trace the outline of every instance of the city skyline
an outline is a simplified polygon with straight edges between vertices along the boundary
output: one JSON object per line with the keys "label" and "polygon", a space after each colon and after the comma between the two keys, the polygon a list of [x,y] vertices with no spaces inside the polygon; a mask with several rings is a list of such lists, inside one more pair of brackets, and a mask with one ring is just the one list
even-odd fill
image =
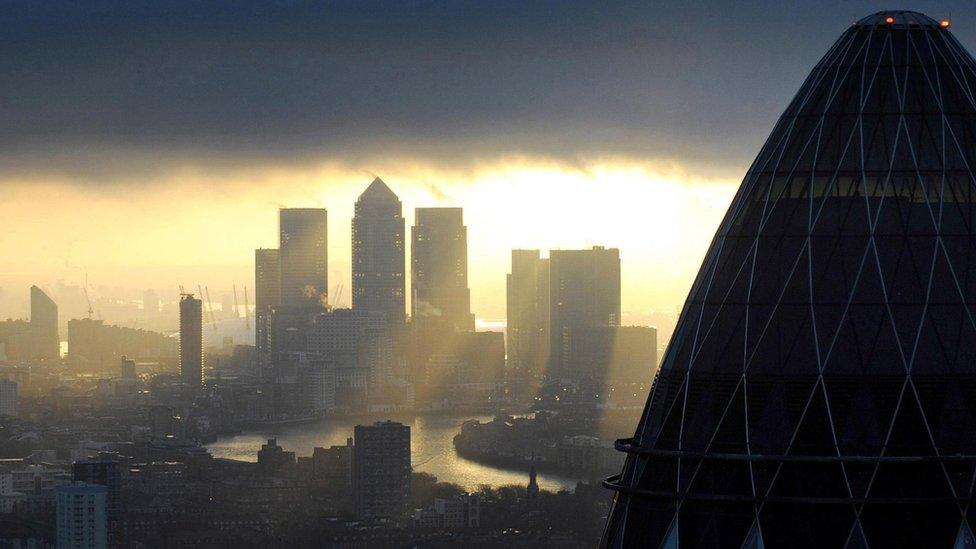
{"label": "city skyline", "polygon": [[[9,94],[12,112],[23,109],[0,139],[0,187],[6,195],[0,214],[12,229],[0,234],[0,245],[17,259],[0,272],[0,316],[22,316],[23,298],[10,297],[17,285],[91,282],[95,286],[131,285],[162,290],[188,283],[227,288],[250,281],[253,247],[277,247],[273,225],[277,207],[326,207],[330,213],[330,280],[351,288],[349,230],[355,199],[373,177],[382,177],[403,201],[405,222],[412,226],[415,207],[455,206],[464,208],[470,229],[472,309],[483,318],[504,319],[504,304],[492,297],[503,293],[509,250],[615,246],[622,251],[625,314],[678,309],[742,173],[785,102],[828,42],[823,36],[884,4],[828,2],[828,7],[764,2],[742,7],[728,21],[719,1],[687,6],[644,7],[624,4],[598,10],[587,2],[565,4],[565,22],[549,24],[551,5],[511,7],[510,28],[459,9],[415,13],[420,21],[454,22],[440,38],[414,19],[375,17],[354,8],[338,10],[331,19],[305,3],[265,14],[272,25],[302,19],[300,38],[288,47],[257,28],[243,34],[243,41],[282,49],[283,55],[305,52],[330,67],[328,33],[313,32],[331,20],[396,31],[374,42],[362,62],[389,56],[389,66],[363,77],[381,111],[369,113],[349,83],[322,91],[321,104],[362,114],[369,123],[361,126],[293,98],[301,73],[266,58],[228,52],[254,71],[282,71],[290,86],[279,104],[218,101],[225,94],[211,85],[205,47],[238,28],[240,18],[214,7],[224,23],[211,35],[169,59],[177,68],[189,64],[200,91],[172,84],[208,105],[223,104],[194,125],[188,113],[174,113],[173,120],[186,120],[186,142],[173,143],[178,131],[160,118],[133,125],[139,99],[172,113],[177,109],[132,71],[132,58],[114,42],[99,46],[107,59],[117,59],[129,86],[87,75],[95,45],[67,32],[52,51],[78,50],[70,64],[86,84],[84,98],[112,113],[70,126],[42,114],[26,92],[38,83],[14,56],[4,60],[22,87]],[[477,61],[467,74],[448,58],[423,64],[425,49],[401,51],[412,32],[421,43],[471,57],[484,45],[472,28],[499,38],[522,37],[509,47],[523,47],[524,60]],[[443,103],[431,106],[412,79],[396,80],[418,64],[424,71],[446,70],[460,88],[436,88]],[[134,8],[122,39],[143,42],[131,29],[159,26],[160,37],[198,36],[199,27],[176,31],[170,19],[152,21],[153,10]],[[965,4],[918,2],[915,9],[956,18],[954,31],[964,45],[976,40]],[[551,102],[538,90],[522,101],[518,85],[494,83],[464,102],[461,93],[497,73],[529,80],[533,90],[560,89]],[[13,9],[11,15],[25,33],[44,22],[57,28],[65,22],[50,13]],[[32,71],[50,75],[49,49],[24,36]],[[68,86],[49,85],[37,92],[63,111],[76,104]],[[331,130],[329,136],[287,129],[304,110]],[[130,108],[110,109],[92,90],[104,90]],[[245,74],[246,89],[227,86],[253,99],[262,85]],[[394,122],[379,129],[377,118],[393,110]],[[33,114],[46,122],[32,130],[24,124]],[[54,204],[38,205],[38,195],[59,197]],[[227,141],[212,138],[215,128],[227,128]],[[98,29],[108,21],[80,13]],[[525,117],[526,105],[537,107],[544,115]],[[166,210],[169,203],[180,203],[180,217]],[[281,139],[255,139],[267,131]],[[437,133],[419,126],[428,120]]]}
{"label": "city skyline", "polygon": [[[479,319],[504,320],[505,304],[496,297],[504,291],[509,254],[515,248],[572,249],[603,245],[621,248],[624,275],[623,284],[625,315],[639,316],[651,311],[674,311],[682,304],[678,295],[686,291],[696,262],[694,248],[703,254],[708,241],[705,228],[717,222],[732,191],[722,186],[700,188],[684,187],[685,199],[674,196],[662,201],[654,196],[662,182],[657,180],[640,192],[647,200],[621,206],[633,210],[633,217],[650,207],[661,226],[642,242],[625,246],[613,240],[620,237],[620,221],[604,223],[601,230],[590,230],[560,212],[572,211],[577,199],[569,200],[561,190],[568,184],[584,197],[578,201],[594,203],[600,200],[597,185],[611,184],[623,188],[641,187],[632,174],[622,173],[611,183],[560,172],[555,180],[542,185],[517,178],[533,177],[522,173],[513,179],[499,174],[491,175],[491,182],[438,201],[426,186],[399,185],[395,179],[383,177],[403,202],[405,225],[413,226],[416,207],[463,207],[469,231],[471,306]],[[146,288],[177,294],[178,285],[203,285],[228,291],[232,285],[254,287],[253,256],[255,248],[278,248],[277,219],[279,208],[300,208],[309,203],[328,210],[328,277],[332,291],[339,283],[351,289],[351,224],[356,197],[367,187],[372,176],[351,174],[343,185],[322,192],[324,200],[303,200],[245,205],[254,223],[242,223],[243,215],[235,215],[239,237],[232,240],[198,216],[189,217],[201,230],[224,241],[200,254],[209,260],[233,248],[241,264],[162,265],[151,256],[123,267],[115,263],[87,269],[66,262],[30,275],[10,271],[0,272],[0,317],[25,317],[24,300],[13,292],[22,281],[48,288],[60,281],[73,286],[88,283],[93,298],[99,295],[95,287],[119,287],[141,292]],[[521,234],[526,227],[509,222],[499,223],[496,206],[486,206],[485,198],[509,192],[529,196],[523,203],[511,205],[505,219],[530,220],[531,231]],[[682,212],[687,213],[685,223],[693,223],[689,234],[697,233],[697,244],[686,250],[684,242],[668,241],[665,224],[681,222]],[[714,219],[709,220],[687,211],[697,204],[706,204]],[[545,211],[531,205],[556,200],[562,205]],[[647,280],[649,272],[660,278],[650,285]],[[124,268],[131,275],[120,279],[117,273]],[[406,258],[409,265],[412,250],[407,245]],[[406,298],[408,310],[412,298],[408,290]],[[131,249],[149,250],[149,244]],[[411,279],[407,268],[407,289]],[[135,287],[134,280],[146,281]],[[99,246],[98,255],[107,251]]]}
{"label": "city skyline", "polygon": [[15,2],[4,11],[7,35],[0,65],[0,342],[0,547],[318,547],[801,548],[976,547],[976,58],[976,4],[959,0],[891,7],[876,0],[658,2],[578,0],[293,0]]}

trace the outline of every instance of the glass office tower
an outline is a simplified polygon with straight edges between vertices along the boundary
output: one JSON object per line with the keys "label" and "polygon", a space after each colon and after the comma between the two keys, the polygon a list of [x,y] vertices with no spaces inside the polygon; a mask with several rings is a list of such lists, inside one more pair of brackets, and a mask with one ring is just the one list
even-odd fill
{"label": "glass office tower", "polygon": [[972,547],[976,506],[971,505],[976,461],[976,107],[976,63],[943,23],[914,12],[890,11],[868,16],[848,28],[809,75],[755,159],[715,237],[689,295],[634,437],[616,443],[628,456],[622,473],[605,481],[617,493],[603,542],[607,547]]}

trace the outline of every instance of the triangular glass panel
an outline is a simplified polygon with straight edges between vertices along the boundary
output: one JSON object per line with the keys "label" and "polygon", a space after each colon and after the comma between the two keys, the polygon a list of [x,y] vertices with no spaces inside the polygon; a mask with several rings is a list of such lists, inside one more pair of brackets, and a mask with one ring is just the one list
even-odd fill
{"label": "triangular glass panel", "polygon": [[889,438],[886,443],[886,454],[898,456],[930,456],[935,455],[935,450],[932,444],[928,428],[914,391],[911,386],[906,384]]}
{"label": "triangular glass panel", "polygon": [[662,549],[679,549],[679,539],[678,535],[679,531],[678,526],[678,517],[676,515],[660,547]]}
{"label": "triangular glass panel", "polygon": [[976,549],[976,539],[966,520],[964,519],[961,524],[953,549]]}
{"label": "triangular glass panel", "polygon": [[740,382],[725,411],[709,445],[708,451],[712,453],[748,453],[745,396],[745,384]]}
{"label": "triangular glass panel", "polygon": [[844,463],[845,476],[850,491],[851,497],[860,499],[866,496],[877,467],[876,463],[872,462],[857,462],[852,461]]}
{"label": "triangular glass panel", "polygon": [[854,526],[852,529],[846,545],[845,544],[845,549],[869,549],[869,548],[859,521],[855,521]]}
{"label": "triangular glass panel", "polygon": [[699,452],[705,450],[721,419],[741,379],[729,379],[700,375],[693,372],[690,376],[690,393],[688,398],[696,402],[696,406],[687,408],[684,413],[684,421],[681,433],[682,451]]}
{"label": "triangular glass panel", "polygon": [[742,549],[765,549],[765,547],[758,519],[752,526],[746,539],[742,545]]}
{"label": "triangular glass panel", "polygon": [[825,399],[822,385],[818,385],[814,390],[791,444],[790,454],[808,456],[812,455],[825,456],[836,455],[837,451],[835,445],[834,429],[831,423],[830,412]]}
{"label": "triangular glass panel", "polygon": [[828,383],[828,392],[831,403],[832,415],[838,438],[838,445],[844,453],[863,455],[880,455],[887,433],[886,427],[890,422],[890,417],[881,419],[872,394],[867,384],[862,383],[854,385],[838,383]]}
{"label": "triangular glass panel", "polygon": [[[955,355],[961,347],[969,347],[959,336],[966,335],[976,335],[959,306],[930,305],[926,307],[925,314],[915,347],[914,354],[910,359],[912,373],[919,376],[946,376],[954,370],[957,361]],[[966,363],[963,368],[969,368]]]}

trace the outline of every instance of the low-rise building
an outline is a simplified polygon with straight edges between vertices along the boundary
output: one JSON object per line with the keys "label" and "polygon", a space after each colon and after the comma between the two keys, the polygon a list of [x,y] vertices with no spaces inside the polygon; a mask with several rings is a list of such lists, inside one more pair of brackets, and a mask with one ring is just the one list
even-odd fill
{"label": "low-rise building", "polygon": [[414,512],[414,518],[415,526],[419,528],[446,529],[480,528],[480,497],[476,494],[462,494],[449,499],[436,498],[431,506],[426,509],[419,509]]}

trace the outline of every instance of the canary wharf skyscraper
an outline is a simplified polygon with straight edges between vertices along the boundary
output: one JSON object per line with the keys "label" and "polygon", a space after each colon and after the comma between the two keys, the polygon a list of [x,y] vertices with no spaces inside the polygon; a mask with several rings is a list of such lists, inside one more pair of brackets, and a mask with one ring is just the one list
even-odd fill
{"label": "canary wharf skyscraper", "polygon": [[412,229],[412,317],[414,322],[437,320],[457,330],[474,331],[474,318],[470,311],[470,294],[467,278],[467,228],[463,224],[463,212],[461,208],[416,208],[415,213],[415,224]]}
{"label": "canary wharf skyscraper", "polygon": [[914,12],[890,11],[868,16],[849,27],[813,70],[783,114],[746,175],[696,278],[634,437],[616,443],[628,455],[622,473],[605,481],[617,493],[603,541],[608,547],[973,547],[973,491],[976,457],[976,63],[943,23]]}
{"label": "canary wharf skyscraper", "polygon": [[187,386],[194,387],[200,386],[203,382],[203,338],[202,334],[203,318],[202,300],[194,298],[192,294],[182,294],[179,304],[180,334],[179,349],[179,362],[180,378]]}
{"label": "canary wharf skyscraper", "polygon": [[281,269],[278,249],[255,249],[255,344],[258,351],[262,353],[270,352],[271,317],[273,309],[280,305],[281,279]]}
{"label": "canary wharf skyscraper", "polygon": [[400,200],[378,176],[358,198],[352,223],[352,308],[369,313],[382,313],[393,327],[402,325],[405,314],[405,270],[404,237],[405,227]]}
{"label": "canary wharf skyscraper", "polygon": [[327,301],[328,291],[327,264],[327,211],[323,208],[281,208],[279,215],[280,305],[286,308],[306,308],[323,306]]}

